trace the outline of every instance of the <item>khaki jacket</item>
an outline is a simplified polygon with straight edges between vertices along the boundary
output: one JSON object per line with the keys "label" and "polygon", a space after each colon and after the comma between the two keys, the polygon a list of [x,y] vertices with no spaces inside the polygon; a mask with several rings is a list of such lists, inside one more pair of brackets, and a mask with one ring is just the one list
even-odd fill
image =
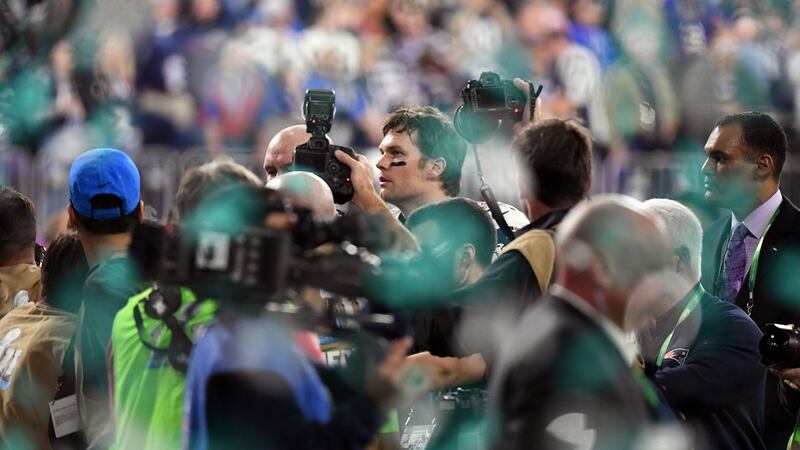
{"label": "khaki jacket", "polygon": [[75,330],[77,319],[75,315],[44,305],[29,302],[11,311],[0,320],[0,407],[0,442],[7,442],[14,438],[16,443],[21,438],[27,440],[27,448],[50,449],[49,432],[50,412],[49,405],[57,391],[59,378],[62,374],[62,362]]}
{"label": "khaki jacket", "polygon": [[0,267],[0,319],[13,309],[22,305],[30,301],[38,301],[41,297],[42,289],[40,268],[32,264],[19,264],[17,265]]}

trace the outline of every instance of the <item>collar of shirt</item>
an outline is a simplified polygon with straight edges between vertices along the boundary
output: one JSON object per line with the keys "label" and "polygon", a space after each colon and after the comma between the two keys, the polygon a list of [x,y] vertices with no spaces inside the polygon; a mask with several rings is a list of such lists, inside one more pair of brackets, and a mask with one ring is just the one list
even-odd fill
{"label": "collar of shirt", "polygon": [[551,294],[560,299],[568,303],[602,328],[618,350],[626,362],[630,364],[635,361],[639,351],[635,343],[635,338],[633,334],[626,333],[609,319],[576,294],[560,285],[554,284],[550,290]]}
{"label": "collar of shirt", "polygon": [[[782,201],[782,195],[780,189],[766,201],[748,215],[743,221],[747,229],[756,239],[760,239],[770,219],[774,213],[779,207]],[[731,216],[731,233],[740,222],[737,219],[733,213]]]}

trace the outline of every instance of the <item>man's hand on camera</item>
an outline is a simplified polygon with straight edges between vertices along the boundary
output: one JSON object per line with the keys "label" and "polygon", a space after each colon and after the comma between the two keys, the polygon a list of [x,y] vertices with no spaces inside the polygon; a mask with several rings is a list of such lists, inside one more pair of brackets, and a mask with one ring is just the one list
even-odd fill
{"label": "man's hand on camera", "polygon": [[541,96],[537,98],[535,107],[532,118],[530,108],[531,86],[528,82],[520,78],[516,78],[512,81],[516,87],[525,93],[526,99],[525,107],[523,110],[523,116],[521,121],[514,124],[513,129],[515,134],[519,134],[525,127],[532,123],[539,123],[542,119],[542,107],[541,105],[542,101]]}
{"label": "man's hand on camera", "polygon": [[776,376],[787,386],[796,391],[800,391],[800,368],[791,368],[782,370],[770,369],[771,373]]}
{"label": "man's hand on camera", "polygon": [[354,192],[352,203],[367,213],[375,213],[385,207],[381,198],[375,190],[373,183],[373,169],[371,164],[365,156],[360,154],[356,154],[356,160],[342,150],[336,150],[335,155],[338,160],[349,167],[351,171],[351,182],[353,186]]}
{"label": "man's hand on camera", "polygon": [[356,153],[356,160],[338,149],[334,154],[338,160],[349,167],[351,171],[351,182],[355,191],[351,202],[357,207],[368,214],[381,215],[386,219],[389,231],[394,238],[392,250],[403,251],[408,250],[415,251],[419,250],[418,244],[413,236],[397,219],[392,213],[375,190],[373,183],[373,167],[365,156]]}

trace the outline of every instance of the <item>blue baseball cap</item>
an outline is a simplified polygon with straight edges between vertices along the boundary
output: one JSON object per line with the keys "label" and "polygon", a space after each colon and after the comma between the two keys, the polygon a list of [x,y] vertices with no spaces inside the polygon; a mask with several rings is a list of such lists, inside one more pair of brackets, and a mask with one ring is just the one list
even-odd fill
{"label": "blue baseball cap", "polygon": [[[137,168],[129,156],[122,151],[110,148],[99,148],[86,151],[73,161],[69,174],[70,198],[73,209],[81,216],[94,219],[107,219],[121,217],[134,211],[140,200],[140,176]],[[111,195],[119,199],[122,203],[117,207],[100,207],[92,205],[92,199],[99,195]]]}

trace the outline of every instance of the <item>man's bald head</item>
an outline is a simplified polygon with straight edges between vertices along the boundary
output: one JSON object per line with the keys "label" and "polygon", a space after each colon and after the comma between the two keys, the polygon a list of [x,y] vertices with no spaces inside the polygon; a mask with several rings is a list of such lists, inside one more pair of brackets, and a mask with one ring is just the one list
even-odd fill
{"label": "man's bald head", "polygon": [[307,172],[290,172],[277,176],[267,183],[267,187],[278,191],[285,195],[292,206],[310,209],[316,221],[331,221],[337,217],[332,193],[326,182],[317,175]]}
{"label": "man's bald head", "polygon": [[267,174],[267,182],[286,172],[288,167],[292,164],[294,148],[307,142],[312,134],[306,133],[306,125],[295,125],[280,130],[272,139],[269,143],[266,152],[264,162],[264,169]]}
{"label": "man's bald head", "polygon": [[[640,300],[636,298],[644,284],[649,283],[653,277],[659,277],[672,270],[671,259],[672,252],[662,222],[646,210],[641,203],[631,198],[619,195],[603,195],[578,204],[560,225],[556,240],[557,259],[559,263],[557,281],[574,291],[582,290],[585,298],[594,296],[594,305],[621,326],[631,318],[631,313],[636,312],[636,323],[640,322],[639,316],[654,306],[651,298]],[[603,292],[597,297],[596,292]]]}

